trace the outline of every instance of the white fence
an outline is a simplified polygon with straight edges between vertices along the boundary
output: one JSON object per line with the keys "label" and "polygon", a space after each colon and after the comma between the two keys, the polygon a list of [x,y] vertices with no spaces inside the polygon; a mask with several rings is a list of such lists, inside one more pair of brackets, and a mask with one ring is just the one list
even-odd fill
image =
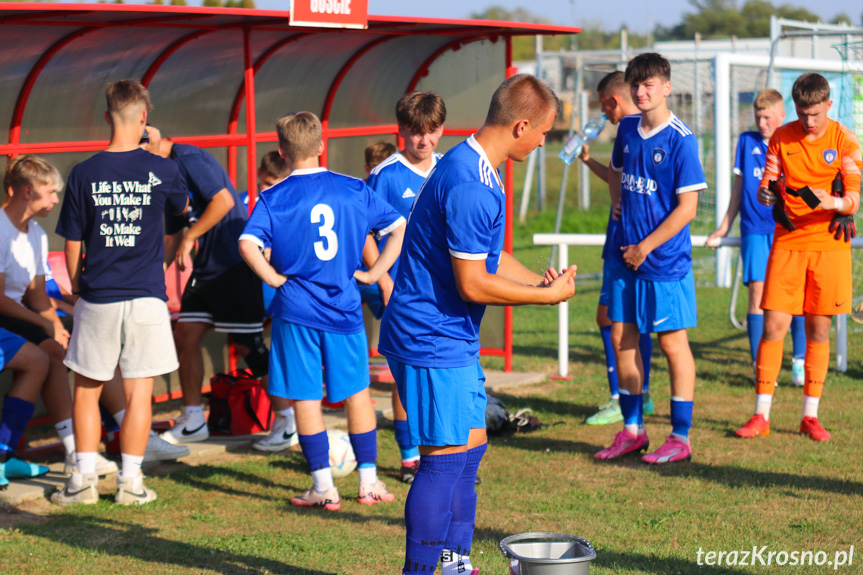
{"label": "white fence", "polygon": [[[556,234],[540,233],[533,236],[534,245],[558,246],[558,269],[565,269],[569,265],[568,246],[603,246],[606,238],[605,234]],[[558,375],[564,377],[568,375],[569,367],[569,314],[568,301],[558,305]],[[836,322],[836,369],[844,373],[847,368],[847,315],[839,315]],[[708,237],[704,235],[691,235],[693,248],[704,248]],[[723,247],[732,247],[740,245],[740,239],[736,237],[729,237],[720,239],[719,245]],[[863,238],[854,238],[851,243],[853,248],[863,248]]]}

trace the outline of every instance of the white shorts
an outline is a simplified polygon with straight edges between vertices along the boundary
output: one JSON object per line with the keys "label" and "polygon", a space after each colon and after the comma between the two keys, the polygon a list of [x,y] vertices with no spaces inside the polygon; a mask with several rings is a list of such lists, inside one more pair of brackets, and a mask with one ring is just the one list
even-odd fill
{"label": "white shorts", "polygon": [[179,367],[167,304],[159,298],[146,297],[106,304],[95,304],[79,298],[74,309],[74,327],[64,362],[73,371],[96,381],[112,380],[118,363],[124,378],[148,378],[172,372]]}

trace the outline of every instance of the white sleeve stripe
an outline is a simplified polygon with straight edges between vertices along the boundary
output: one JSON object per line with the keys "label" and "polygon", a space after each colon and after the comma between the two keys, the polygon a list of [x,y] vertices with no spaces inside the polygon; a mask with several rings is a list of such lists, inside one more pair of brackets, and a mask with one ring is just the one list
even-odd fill
{"label": "white sleeve stripe", "polygon": [[622,172],[623,166],[619,167],[615,166],[612,162],[611,166],[612,170],[619,173]]}
{"label": "white sleeve stripe", "polygon": [[697,191],[707,188],[707,184],[702,182],[702,183],[695,184],[687,186],[683,186],[677,189],[675,194],[679,194]]}
{"label": "white sleeve stripe", "polygon": [[405,217],[400,217],[391,224],[385,228],[379,230],[377,234],[377,238],[379,239],[387,235],[397,228],[406,223]]}
{"label": "white sleeve stripe", "polygon": [[478,261],[487,259],[488,255],[487,253],[477,254],[473,254],[464,252],[460,252],[450,249],[449,248],[449,252],[454,258],[465,260]]}
{"label": "white sleeve stripe", "polygon": [[257,245],[261,248],[264,248],[264,242],[256,236],[249,234],[243,234],[239,237],[239,241],[246,240],[250,241]]}
{"label": "white sleeve stripe", "polygon": [[734,174],[737,175],[742,175],[742,173],[740,169],[738,168],[734,168],[733,171]]}

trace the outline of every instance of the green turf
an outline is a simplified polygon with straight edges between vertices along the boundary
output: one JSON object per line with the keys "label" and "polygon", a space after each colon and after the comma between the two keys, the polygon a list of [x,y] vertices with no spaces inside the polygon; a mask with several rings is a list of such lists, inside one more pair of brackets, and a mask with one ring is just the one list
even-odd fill
{"label": "green turf", "polygon": [[[689,331],[698,371],[692,463],[648,468],[634,458],[599,465],[592,454],[609,443],[619,426],[593,427],[582,423],[608,397],[602,348],[594,320],[599,281],[587,277],[601,270],[598,248],[571,248],[570,261],[579,265],[579,286],[570,307],[570,382],[549,382],[501,395],[511,411],[529,406],[543,423],[563,423],[522,436],[494,437],[482,467],[473,559],[484,575],[502,575],[508,571],[497,544],[508,535],[530,531],[555,531],[583,536],[595,545],[598,555],[592,574],[733,575],[748,573],[816,574],[834,572],[832,567],[754,567],[697,565],[698,551],[742,551],[767,545],[767,551],[825,551],[832,562],[835,552],[863,546],[863,472],[860,465],[863,405],[860,332],[850,333],[848,373],[830,372],[821,409],[822,422],[834,434],[831,442],[819,445],[797,434],[803,391],[790,385],[787,358],[774,402],[771,437],[745,441],[732,437],[733,430],[747,420],[755,402],[746,334],[730,326],[727,316],[730,290],[698,288],[699,328]],[[147,484],[159,492],[159,501],[140,509],[118,508],[106,498],[94,507],[50,510],[45,518],[42,507],[24,506],[1,519],[12,528],[0,531],[0,573],[197,573],[394,574],[401,571],[404,535],[402,513],[407,487],[397,482],[398,454],[391,428],[380,431],[380,473],[397,497],[396,503],[368,508],[349,499],[356,489],[356,475],[336,481],[344,499],[342,510],[336,513],[293,509],[286,500],[310,486],[301,455],[259,455],[251,453],[149,479]],[[556,371],[556,307],[515,309],[514,362],[516,370]],[[652,361],[652,393],[658,411],[645,419],[654,446],[670,431],[668,371],[656,344]],[[539,264],[549,251],[529,245],[533,231],[551,231],[547,213],[516,229],[516,256],[529,265]],[[598,200],[587,217],[571,208],[566,221],[585,222],[583,231],[601,231],[607,207]],[[856,549],[853,565],[835,572],[863,573],[863,550]],[[484,359],[486,367],[500,367],[499,359]]]}

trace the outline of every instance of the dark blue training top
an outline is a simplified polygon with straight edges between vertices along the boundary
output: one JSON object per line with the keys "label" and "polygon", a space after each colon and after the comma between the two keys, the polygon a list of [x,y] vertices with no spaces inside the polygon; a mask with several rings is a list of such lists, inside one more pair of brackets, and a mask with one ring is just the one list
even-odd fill
{"label": "dark blue training top", "polygon": [[75,166],[69,176],[57,226],[56,233],[68,240],[84,242],[86,255],[79,284],[80,296],[91,303],[111,303],[145,297],[156,297],[167,301],[163,262],[164,256],[163,213],[175,214],[183,211],[186,203],[186,195],[175,163],[140,149],[126,152],[101,152]]}
{"label": "dark blue training top", "polygon": [[248,218],[246,210],[227,174],[216,159],[206,151],[192,145],[173,144],[170,157],[177,165],[189,194],[190,208],[187,216],[180,218],[168,218],[167,227],[167,234],[173,234],[192,224],[198,220],[214,196],[223,189],[227,189],[231,194],[235,205],[217,224],[198,239],[198,244],[193,264],[193,277],[202,280],[215,279],[243,261],[238,250],[238,239]]}

